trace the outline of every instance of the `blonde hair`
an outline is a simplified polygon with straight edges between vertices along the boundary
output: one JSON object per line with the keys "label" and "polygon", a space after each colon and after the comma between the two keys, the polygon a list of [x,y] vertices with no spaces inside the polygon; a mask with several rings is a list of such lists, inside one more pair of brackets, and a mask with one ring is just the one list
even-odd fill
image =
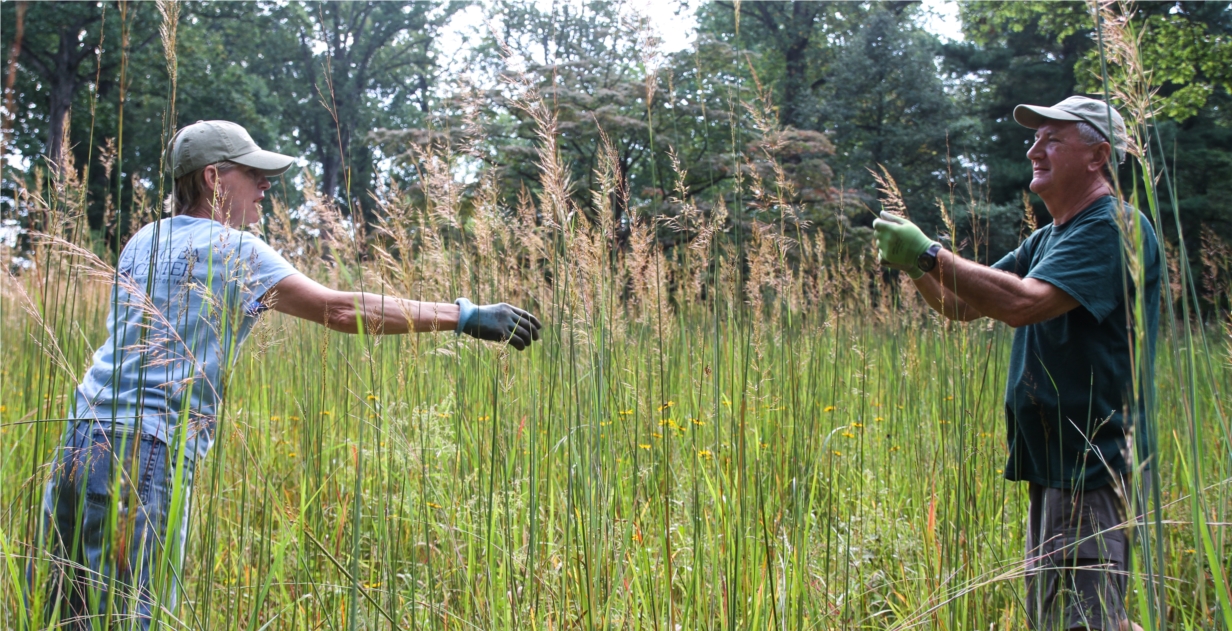
{"label": "blonde hair", "polygon": [[215,166],[220,174],[241,166],[237,163],[229,161],[221,161],[194,171],[184,175],[174,181],[171,193],[168,197],[165,204],[172,216],[179,215],[198,204],[206,196],[206,189],[204,175],[204,170],[210,166]]}

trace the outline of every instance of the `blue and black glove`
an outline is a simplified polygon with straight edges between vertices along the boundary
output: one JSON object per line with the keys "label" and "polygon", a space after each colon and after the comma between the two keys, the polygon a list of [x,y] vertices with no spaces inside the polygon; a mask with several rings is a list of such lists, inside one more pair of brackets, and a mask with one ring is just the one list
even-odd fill
{"label": "blue and black glove", "polygon": [[456,303],[460,308],[460,315],[456,331],[459,335],[463,333],[482,340],[500,342],[507,342],[517,350],[521,351],[540,338],[539,332],[542,325],[536,317],[524,310],[505,303],[477,306],[465,298],[457,298]]}

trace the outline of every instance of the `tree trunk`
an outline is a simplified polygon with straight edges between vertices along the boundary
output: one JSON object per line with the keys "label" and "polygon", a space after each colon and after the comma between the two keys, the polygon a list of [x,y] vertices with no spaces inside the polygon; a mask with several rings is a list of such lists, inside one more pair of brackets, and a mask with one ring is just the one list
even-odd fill
{"label": "tree trunk", "polygon": [[335,198],[338,188],[339,176],[341,164],[341,159],[334,152],[323,149],[320,153],[322,166],[322,176],[320,184],[320,189],[323,195],[331,198]]}
{"label": "tree trunk", "polygon": [[49,91],[49,115],[48,138],[45,152],[48,162],[57,173],[62,172],[62,151],[70,121],[68,119],[76,86],[74,76],[76,72],[75,68],[57,76]]}
{"label": "tree trunk", "polygon": [[807,51],[814,33],[816,19],[821,9],[821,3],[799,1],[791,3],[791,15],[784,27],[786,43],[783,49],[784,61],[784,95],[779,124],[800,129],[808,128],[808,123],[805,119],[806,101],[811,91],[811,86],[806,76],[808,72]]}
{"label": "tree trunk", "polygon": [[11,115],[0,122],[0,166],[5,165],[4,159],[8,148],[8,134],[9,128],[12,123],[10,119],[14,114],[14,89],[17,67],[17,59],[20,55],[24,33],[24,18],[28,4],[22,0],[15,6],[15,19],[14,40],[10,52],[9,62],[7,67],[4,88],[4,97],[5,109]]}
{"label": "tree trunk", "polygon": [[48,139],[45,151],[48,161],[56,172],[62,172],[63,158],[62,152],[65,142],[65,136],[69,129],[69,116],[74,96],[82,81],[78,76],[78,71],[81,64],[88,56],[87,45],[79,41],[79,36],[85,25],[95,20],[88,18],[76,24],[62,26],[59,31],[59,46],[52,59],[52,76],[43,76],[49,82],[49,116]]}

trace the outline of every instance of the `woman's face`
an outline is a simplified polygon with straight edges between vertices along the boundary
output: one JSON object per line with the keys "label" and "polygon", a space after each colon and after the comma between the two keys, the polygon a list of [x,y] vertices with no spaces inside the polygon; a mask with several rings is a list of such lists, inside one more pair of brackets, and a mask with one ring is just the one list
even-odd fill
{"label": "woman's face", "polygon": [[[227,171],[219,172],[215,169],[218,194],[223,223],[235,228],[243,228],[259,221],[261,213],[261,205],[265,192],[271,185],[267,177],[257,169],[241,165]],[[207,173],[207,182],[211,179]]]}

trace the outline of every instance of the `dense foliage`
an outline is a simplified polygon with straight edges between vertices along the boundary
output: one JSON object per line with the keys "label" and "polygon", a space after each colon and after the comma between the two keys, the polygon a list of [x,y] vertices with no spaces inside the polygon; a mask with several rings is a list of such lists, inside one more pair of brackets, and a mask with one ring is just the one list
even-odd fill
{"label": "dense foliage", "polygon": [[[310,176],[280,186],[280,194],[295,206],[306,182],[372,221],[373,202],[368,193],[387,174],[414,190],[423,174],[416,147],[441,140],[502,171],[503,196],[511,205],[524,186],[536,190],[533,120],[508,99],[511,71],[552,102],[577,203],[591,213],[598,139],[605,136],[617,147],[626,197],[616,205],[617,223],[634,216],[672,215],[685,200],[708,214],[717,202],[729,208],[733,228],[751,231],[758,209],[737,191],[760,167],[739,159],[757,142],[794,170],[788,177],[801,225],[837,234],[842,225],[868,226],[877,194],[868,169],[882,163],[898,183],[912,215],[937,232],[946,232],[939,199],[963,218],[974,208],[988,217],[985,258],[1013,248],[1023,229],[1023,199],[1030,172],[1023,154],[1031,134],[1009,117],[1017,102],[1052,103],[1074,92],[1099,92],[1095,25],[1084,4],[968,2],[959,7],[966,41],[943,43],[920,26],[923,8],[913,3],[714,2],[697,7],[698,33],[694,49],[659,55],[653,35],[622,3],[595,2],[542,5],[526,0],[505,0],[484,7],[492,28],[479,29],[463,51],[441,49],[440,30],[466,3],[188,2],[180,8],[177,53],[169,64],[158,41],[159,7],[149,2],[4,3],[3,23],[3,56],[14,110],[6,118],[11,159],[4,176],[6,219],[22,223],[11,196],[15,181],[29,182],[46,157],[57,164],[63,139],[78,165],[90,165],[90,226],[99,231],[109,222],[106,197],[118,208],[128,207],[134,188],[167,189],[159,177],[160,152],[172,127],[212,117],[244,124],[263,146],[304,157]],[[1135,18],[1145,31],[1142,49],[1161,86],[1159,126],[1171,145],[1158,151],[1179,173],[1174,188],[1196,265],[1201,226],[1226,239],[1232,236],[1232,219],[1224,201],[1232,191],[1232,135],[1228,116],[1232,22],[1228,3],[1142,3]],[[971,244],[970,222],[957,221],[956,242]],[[1032,200],[1038,221],[1048,220],[1038,199]]]}

